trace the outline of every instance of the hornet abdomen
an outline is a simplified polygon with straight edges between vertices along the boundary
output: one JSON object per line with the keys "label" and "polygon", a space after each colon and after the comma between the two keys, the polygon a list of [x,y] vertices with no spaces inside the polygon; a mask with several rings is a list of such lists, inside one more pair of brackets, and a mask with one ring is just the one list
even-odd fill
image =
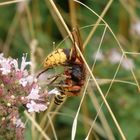
{"label": "hornet abdomen", "polygon": [[57,95],[55,95],[54,102],[56,105],[59,105],[65,100],[66,96],[67,95],[61,93]]}

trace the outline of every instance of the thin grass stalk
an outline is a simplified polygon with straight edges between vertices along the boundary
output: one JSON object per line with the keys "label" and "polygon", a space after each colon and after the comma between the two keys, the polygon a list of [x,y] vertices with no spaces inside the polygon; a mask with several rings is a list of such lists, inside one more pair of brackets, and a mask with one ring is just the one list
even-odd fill
{"label": "thin grass stalk", "polygon": [[95,136],[95,140],[100,140],[99,136],[95,133],[94,136]]}
{"label": "thin grass stalk", "polygon": [[[27,3],[25,3],[25,11],[27,15],[27,19],[29,27],[30,39],[27,41],[29,41],[28,43],[30,47],[30,53],[31,51],[30,56],[30,60],[33,65],[31,67],[31,74],[34,75],[36,70],[37,65],[36,62],[36,58],[35,54],[37,47],[37,40],[35,40],[35,35],[33,27],[33,22],[30,10]],[[32,122],[31,126],[32,138],[33,139],[35,139],[37,134],[36,131],[35,126]],[[32,117],[35,121],[36,117],[36,114],[34,113],[33,112]],[[31,38],[31,42],[30,40]]]}
{"label": "thin grass stalk", "polygon": [[[96,54],[97,56],[97,52],[98,53],[100,49],[105,35],[107,27],[105,26],[101,39],[98,49]],[[96,61],[97,60],[95,60],[93,64],[92,69],[93,71]],[[87,86],[89,82],[89,78],[88,77],[87,84],[85,87],[85,91],[87,88]],[[88,139],[90,139],[89,136]],[[96,58],[96,56],[94,57]]]}
{"label": "thin grass stalk", "polygon": [[50,114],[48,114],[48,118],[52,129],[52,131],[54,135],[55,140],[58,140],[55,130],[52,120]]}
{"label": "thin grass stalk", "polygon": [[16,12],[12,22],[10,26],[7,34],[6,39],[3,45],[3,52],[5,55],[7,57],[9,53],[9,49],[10,45],[11,44],[13,40],[13,35],[14,37],[15,33],[19,19],[20,19],[20,16],[18,12]]}
{"label": "thin grass stalk", "polygon": [[27,0],[10,0],[12,1],[4,2],[0,2],[0,6],[12,4],[17,3],[24,1],[29,1]]}
{"label": "thin grass stalk", "polygon": [[[30,59],[32,64],[31,69],[31,73],[34,74],[35,74],[36,66],[37,66],[35,57],[35,53],[37,48],[37,39],[36,41],[35,39],[31,41],[30,46],[30,50],[31,54],[30,55]],[[36,137],[36,133],[37,135],[36,131],[35,126],[34,124],[31,124],[31,126],[32,138],[35,139]],[[33,112],[32,117],[35,121],[36,116],[35,112],[34,114]]]}
{"label": "thin grass stalk", "polygon": [[[125,58],[127,59],[126,53],[125,52],[121,46],[121,45],[117,39],[115,35],[109,26],[108,28],[112,34],[117,43],[121,50]],[[134,79],[134,80],[137,85],[138,90],[140,90],[140,86],[135,74],[132,67],[130,67],[130,70]],[[129,64],[128,63],[128,65],[129,65]]]}
{"label": "thin grass stalk", "polygon": [[[61,108],[65,102],[67,100],[65,99],[61,105],[57,106],[56,107],[54,111],[54,112],[58,112]],[[48,129],[50,124],[48,122],[45,128],[46,131]],[[52,115],[51,116],[52,121],[54,119],[56,114],[55,113]],[[54,101],[52,104],[54,105]],[[48,112],[50,112],[49,110]]]}
{"label": "thin grass stalk", "polygon": [[119,9],[119,17],[118,30],[118,34],[122,35],[120,36],[126,39],[127,40],[129,40],[130,36],[129,32],[130,28],[129,30],[130,22],[129,16],[127,12],[128,11],[125,11],[123,6],[121,5]]}
{"label": "thin grass stalk", "polygon": [[[81,108],[82,112],[85,116],[89,117],[89,113],[90,114],[87,108],[86,95],[85,98],[82,104]],[[86,118],[83,117],[83,122],[85,133],[87,133],[89,129],[89,125],[86,123]],[[93,140],[93,136],[91,135],[89,138],[89,140]]]}
{"label": "thin grass stalk", "polygon": [[113,84],[119,70],[123,59],[124,58],[124,54],[123,53],[120,61],[120,62],[118,66],[112,79],[108,89],[105,95],[106,97],[108,95],[111,88]]}
{"label": "thin grass stalk", "polygon": [[25,3],[25,10],[27,15],[27,19],[29,27],[29,30],[31,42],[29,39],[29,42],[26,43],[28,43],[30,47],[30,53],[31,51],[30,55],[30,59],[32,64],[31,70],[31,74],[33,74],[34,75],[36,71],[37,64],[36,63],[36,55],[35,54],[37,50],[37,47],[38,43],[36,39],[34,30],[33,25],[33,20],[31,14],[31,12],[27,3]]}
{"label": "thin grass stalk", "polygon": [[[102,111],[101,113],[101,109],[99,109],[99,105],[97,103],[99,102],[96,101],[96,104],[94,104],[95,107],[98,112],[100,112],[99,115],[100,119],[107,134],[109,140],[110,139],[115,139],[113,135],[111,130],[110,129],[106,120],[105,121],[105,116],[104,118]],[[101,45],[103,41],[104,36],[106,31],[106,26],[105,28],[101,39],[97,52],[97,54],[100,49]],[[95,60],[93,64],[92,69],[93,71],[96,61],[97,60]],[[88,135],[86,139],[90,138],[89,137]],[[92,99],[95,100],[94,97],[90,99]],[[118,72],[117,70],[116,74]],[[96,120],[95,118],[94,122]],[[119,66],[118,69],[120,66],[119,64]],[[96,56],[94,57],[96,58]],[[121,62],[120,63],[121,65]],[[107,94],[106,95],[107,97]]]}
{"label": "thin grass stalk", "polygon": [[29,24],[29,30],[31,38],[31,40],[35,39],[35,34],[33,25],[33,21],[32,17],[31,12],[27,3],[25,3],[25,8],[27,16],[28,26]]}
{"label": "thin grass stalk", "polygon": [[[71,136],[71,140],[74,140],[76,135],[77,125],[78,116],[83,102],[85,97],[86,91],[86,90],[88,86],[89,81],[86,81],[84,89],[82,93],[83,93],[80,103],[75,116],[72,127]],[[76,43],[76,47],[79,47],[77,45]],[[79,50],[80,50],[80,49],[79,48]],[[81,54],[80,53],[80,55],[81,55]],[[83,59],[83,58],[82,57],[82,59]]]}
{"label": "thin grass stalk", "polygon": [[[114,33],[107,23],[102,19],[102,20],[106,25],[109,30],[116,41],[125,58],[127,58],[126,54],[125,53],[125,52],[121,46],[121,45]],[[135,74],[134,73],[133,68],[130,67],[130,70],[134,79],[134,81],[136,82],[139,92],[140,90],[140,86]],[[85,5],[83,5],[81,2],[81,4],[86,7],[93,13],[98,16],[100,16],[92,10],[92,9]]]}
{"label": "thin grass stalk", "polygon": [[[42,3],[42,1],[37,0],[33,0],[32,2],[31,11],[32,17],[34,20],[33,19],[34,26],[33,26],[35,30],[35,33],[40,32],[42,32],[42,14],[40,8],[40,3]],[[46,26],[48,26],[47,24]]]}
{"label": "thin grass stalk", "polygon": [[[47,111],[41,120],[40,124],[41,128],[45,128],[43,129],[46,133],[46,129],[47,131],[50,125],[50,123],[49,120],[46,124],[46,118],[48,117],[48,113],[53,109],[54,102],[51,102],[51,103]],[[52,113],[50,117],[51,117],[51,120],[54,120],[55,116],[57,113],[55,113],[56,112],[57,112],[61,109],[62,105],[66,102],[64,101],[61,105],[57,106],[54,111],[54,113],[53,113]],[[42,136],[40,136],[39,140],[43,139],[42,138]]]}
{"label": "thin grass stalk", "polygon": [[128,52],[126,51],[123,53],[127,54],[136,55],[140,55],[140,53],[136,52]]}
{"label": "thin grass stalk", "polygon": [[[102,111],[101,111],[99,115],[99,117],[102,123],[106,133],[109,140],[115,140],[114,136],[108,124]],[[99,46],[96,54],[97,56],[97,54],[99,51],[103,42],[104,37],[106,32],[107,26],[105,26],[105,28],[103,32]],[[96,99],[93,99],[92,101],[94,100],[94,102],[93,102],[96,110],[98,112],[99,107],[98,100]],[[91,70],[93,70],[95,66],[96,60],[96,56],[95,57],[95,61],[94,62]]]}
{"label": "thin grass stalk", "polygon": [[69,5],[70,13],[70,17],[71,25],[72,29],[77,27],[78,23],[77,24],[76,10],[76,4],[73,0],[69,0]]}
{"label": "thin grass stalk", "polygon": [[[47,117],[47,115],[52,109],[53,111],[54,104],[53,100],[49,106],[48,110],[47,111],[43,117],[40,123],[41,127],[44,128],[44,122]],[[60,109],[63,105],[65,102],[65,100],[63,103],[58,106],[56,106],[54,111],[56,111],[60,110]],[[51,120],[55,115],[55,113],[52,117],[51,115]],[[46,127],[48,128],[49,124],[48,122]]]}
{"label": "thin grass stalk", "polygon": [[[69,117],[73,118],[75,114],[76,113],[68,108],[64,107],[63,108],[69,112],[71,113],[67,114],[69,113],[65,114],[67,113],[58,112],[51,112],[48,114],[54,114],[55,113],[55,114],[67,117]],[[100,125],[101,124],[95,123],[94,128],[95,132],[99,134],[97,135],[99,135],[104,138],[107,139],[106,135],[103,129]],[[91,127],[92,123],[92,120],[86,116],[83,116],[83,115],[79,113],[78,121],[82,123],[84,118],[84,120],[85,120],[87,124]]]}
{"label": "thin grass stalk", "polygon": [[46,140],[51,140],[49,137],[39,125],[38,123],[37,125],[37,123],[30,114],[25,111],[26,112],[24,112],[26,116],[32,123],[41,134],[41,137],[42,135],[45,139]]}
{"label": "thin grass stalk", "polygon": [[[102,19],[105,15],[111,5],[113,1],[114,0],[109,0],[109,1],[104,9],[96,22],[95,25],[89,34],[85,41],[83,45],[83,48],[85,48],[92,37],[96,30],[98,26],[102,20]],[[79,1],[73,0],[77,2]]]}
{"label": "thin grass stalk", "polygon": [[[109,126],[108,122],[107,121],[103,112],[102,113],[102,109],[99,114],[99,119],[100,119],[102,124],[107,136],[108,140],[115,140],[115,138],[111,129]],[[87,91],[89,95],[93,105],[95,108],[97,112],[98,112],[98,111],[100,107],[98,100],[95,95],[92,91],[91,87],[89,85],[88,90],[89,91]]]}
{"label": "thin grass stalk", "polygon": [[54,11],[60,20],[64,28],[68,34],[71,40],[73,41],[73,39],[70,31],[64,20],[56,6],[54,2],[52,1],[54,0],[48,0],[50,3]]}
{"label": "thin grass stalk", "polygon": [[[99,85],[102,85],[111,83],[112,79],[96,79]],[[122,80],[114,79],[113,82],[116,83],[122,83],[129,84],[135,86],[137,86],[137,84],[132,82]],[[91,79],[90,78],[90,80],[91,80]]]}
{"label": "thin grass stalk", "polygon": [[[94,120],[94,121],[93,120],[92,127],[90,129],[86,138],[86,140],[88,140],[88,137],[89,137],[90,133],[91,133],[92,127],[94,126],[95,123],[95,121],[99,115],[99,114],[101,110],[103,105],[104,105],[104,101],[101,103],[100,108],[99,108]],[[117,71],[115,74],[118,72],[119,69],[123,58],[123,55],[118,66]],[[107,94],[105,94],[105,99],[107,97],[108,94],[108,91]],[[117,128],[117,129],[120,129],[120,128]],[[121,131],[121,130],[118,130],[118,131]],[[111,83],[110,85],[112,85]],[[112,114],[110,114],[112,116]],[[125,140],[124,138],[123,140]],[[108,86],[111,87],[111,86]],[[116,123],[116,122],[113,122]],[[119,133],[121,133],[119,132]],[[115,76],[114,76],[115,77]],[[112,82],[112,81],[111,81]],[[109,90],[108,90],[109,91]],[[112,118],[113,119],[113,118]],[[114,120],[113,120],[114,121]],[[116,124],[115,124],[116,125]],[[118,126],[117,126],[118,127]]]}
{"label": "thin grass stalk", "polygon": [[[138,81],[136,77],[137,77],[134,72],[132,67],[130,67],[130,70],[135,81],[137,85],[138,91],[140,91],[140,86]],[[125,51],[123,54],[125,59],[127,59],[127,57],[125,53]],[[129,64],[128,63],[128,65],[129,65]]]}
{"label": "thin grass stalk", "polygon": [[[132,6],[133,4],[131,4],[132,3],[134,2],[134,0],[131,2],[131,0],[130,1],[129,3],[126,3],[126,1],[123,0],[119,0],[122,5],[126,9],[129,14],[129,15],[134,21],[137,21],[139,18],[137,15],[134,8],[133,8],[133,6]],[[130,4],[129,4],[130,3]]]}
{"label": "thin grass stalk", "polygon": [[[44,113],[42,118],[41,119],[40,125],[42,129],[43,127],[43,130],[46,131],[44,128],[46,125],[47,123],[47,126],[49,122],[46,122],[47,116],[48,118],[48,114],[53,108],[54,104],[55,103],[51,102],[46,112]],[[41,140],[42,137],[41,136],[39,140]]]}
{"label": "thin grass stalk", "polygon": [[[57,15],[55,14],[54,10],[52,9],[52,6],[50,4],[48,0],[45,0],[46,4],[49,9],[51,13],[51,14],[63,38],[65,38],[66,35],[67,35],[66,30],[63,27],[62,23],[60,21]],[[50,5],[50,6],[49,5]],[[67,42],[66,42],[67,43]],[[68,45],[68,44],[67,44]]]}
{"label": "thin grass stalk", "polygon": [[[123,53],[124,51],[116,37],[112,30],[107,23],[102,17],[99,16],[101,15],[99,15],[95,12],[88,6],[77,0],[73,0],[76,2],[80,4],[86,8],[99,18],[101,19],[101,20],[107,27],[113,36],[120,48]],[[96,27],[98,24],[95,24]],[[84,44],[85,44],[85,43],[84,42]]]}
{"label": "thin grass stalk", "polygon": [[106,32],[107,26],[105,26],[103,33],[101,37],[101,39],[99,45],[99,46],[96,53],[94,62],[91,69],[93,71],[94,68],[96,63],[96,58],[100,50],[101,46],[103,42],[104,37]]}

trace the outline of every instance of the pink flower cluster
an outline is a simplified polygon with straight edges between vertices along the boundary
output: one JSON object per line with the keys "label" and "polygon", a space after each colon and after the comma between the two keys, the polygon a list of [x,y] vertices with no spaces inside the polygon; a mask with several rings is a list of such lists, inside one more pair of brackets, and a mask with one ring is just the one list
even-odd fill
{"label": "pink flower cluster", "polygon": [[[0,135],[5,133],[5,135],[4,139],[10,139],[10,137],[8,132],[9,130],[10,134],[12,129],[14,133],[16,129],[15,139],[23,139],[21,134],[22,134],[24,129],[24,125],[21,120],[20,117],[20,113],[18,112],[22,112],[26,109],[30,112],[36,112],[45,111],[47,108],[49,103],[47,99],[48,97],[48,93],[47,91],[43,91],[40,86],[39,86],[36,78],[35,78],[31,75],[30,74],[26,68],[26,67],[31,65],[31,62],[26,62],[27,55],[23,55],[22,60],[20,66],[18,60],[10,58],[5,58],[2,53],[1,55],[0,53],[0,127]],[[12,139],[13,137],[13,133],[12,135]]]}

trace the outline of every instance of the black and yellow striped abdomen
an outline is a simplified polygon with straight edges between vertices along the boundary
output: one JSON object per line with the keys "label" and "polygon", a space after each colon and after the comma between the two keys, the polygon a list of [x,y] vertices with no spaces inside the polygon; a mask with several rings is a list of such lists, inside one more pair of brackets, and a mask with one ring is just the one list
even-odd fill
{"label": "black and yellow striped abdomen", "polygon": [[54,102],[56,105],[60,105],[64,100],[66,97],[66,95],[61,93],[57,95],[55,95]]}

